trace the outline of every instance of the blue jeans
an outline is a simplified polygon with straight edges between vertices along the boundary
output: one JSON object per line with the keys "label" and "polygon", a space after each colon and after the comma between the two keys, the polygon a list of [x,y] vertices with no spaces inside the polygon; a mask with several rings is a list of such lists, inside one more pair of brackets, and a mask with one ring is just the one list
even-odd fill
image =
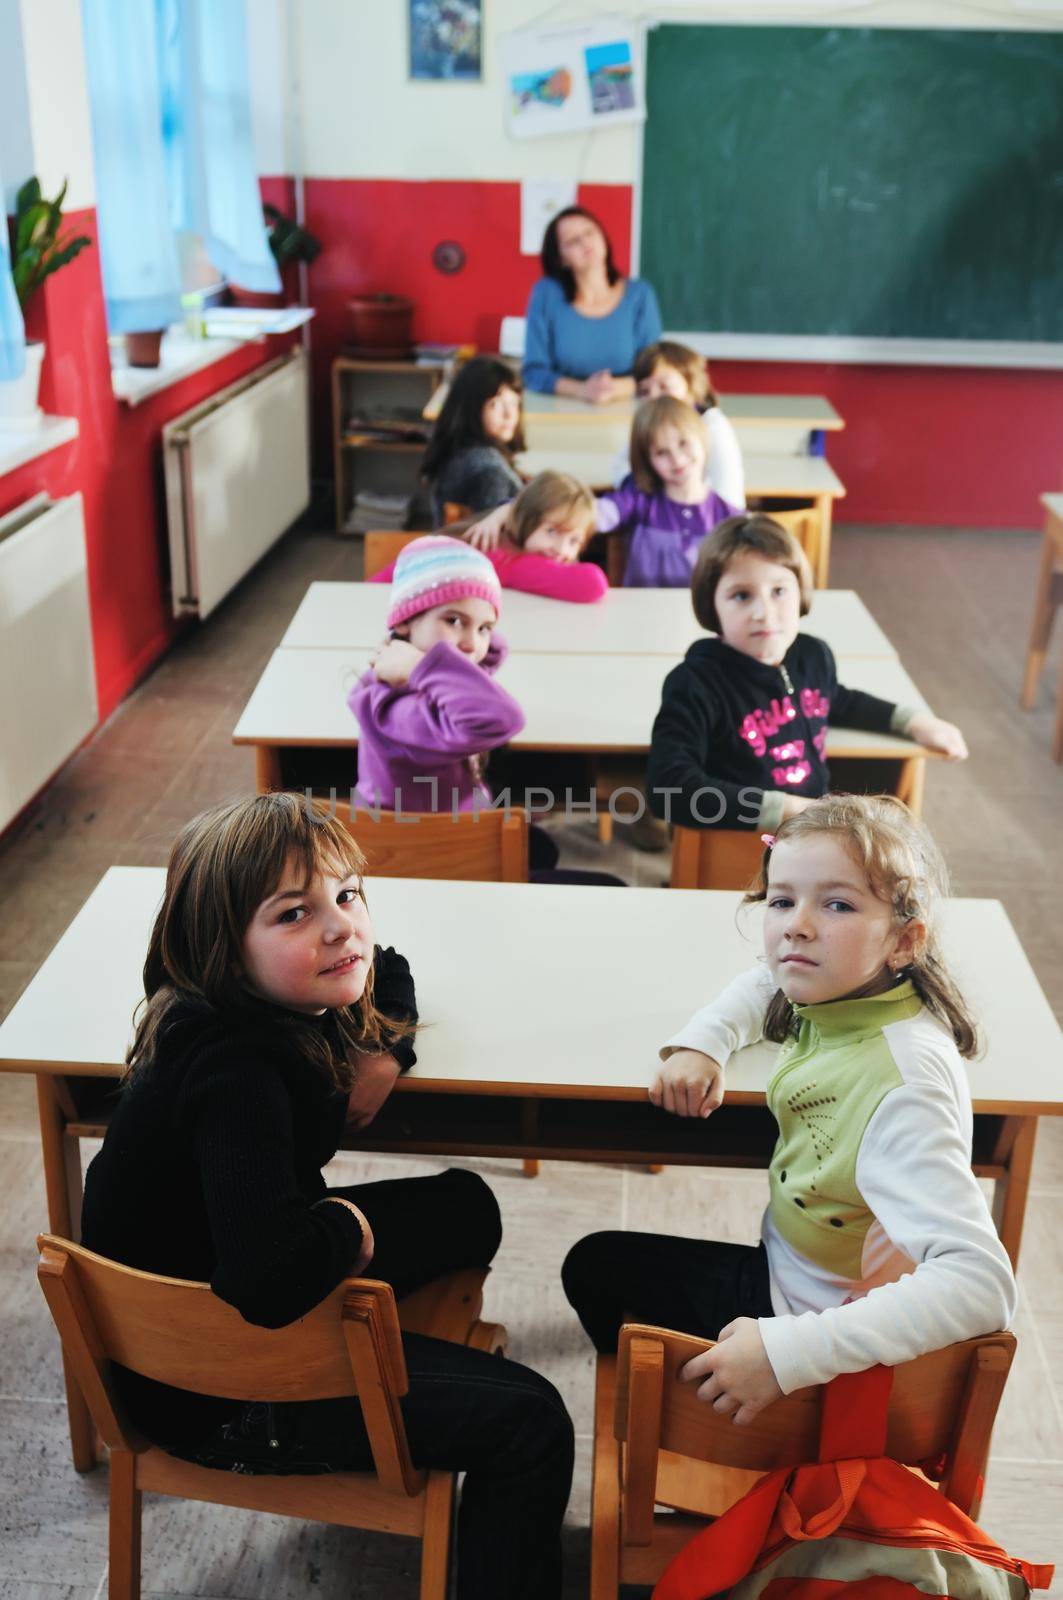
{"label": "blue jeans", "polygon": [[[572,1425],[561,1397],[547,1379],[517,1363],[445,1341],[409,1334],[403,1336],[410,1390],[401,1404],[412,1461],[419,1467],[465,1471],[457,1524],[456,1562],[459,1600],[554,1600],[561,1592],[560,1532],[571,1484],[574,1450]],[[433,1178],[401,1179],[332,1190],[357,1203],[373,1227],[376,1249],[369,1271],[392,1284],[398,1297],[447,1272],[491,1262],[502,1236],[498,1207],[490,1190],[476,1174],[454,1168]],[[286,1473],[372,1470],[372,1460],[360,1406],[355,1399],[234,1406],[234,1415],[194,1448],[179,1451],[202,1464],[234,1471]]]}

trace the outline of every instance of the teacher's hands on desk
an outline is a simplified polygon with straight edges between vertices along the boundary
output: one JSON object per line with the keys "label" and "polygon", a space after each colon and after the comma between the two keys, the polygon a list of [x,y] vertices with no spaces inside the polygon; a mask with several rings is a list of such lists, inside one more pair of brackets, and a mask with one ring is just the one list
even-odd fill
{"label": "teacher's hands on desk", "polygon": [[619,377],[606,368],[592,374],[587,379],[561,378],[557,381],[555,393],[579,399],[590,404],[603,404],[634,397],[636,384],[631,376]]}
{"label": "teacher's hands on desk", "polygon": [[707,1118],[722,1103],[724,1096],[724,1069],[716,1060],[696,1050],[682,1049],[673,1052],[658,1068],[649,1088],[649,1097],[654,1104],[675,1115]]}

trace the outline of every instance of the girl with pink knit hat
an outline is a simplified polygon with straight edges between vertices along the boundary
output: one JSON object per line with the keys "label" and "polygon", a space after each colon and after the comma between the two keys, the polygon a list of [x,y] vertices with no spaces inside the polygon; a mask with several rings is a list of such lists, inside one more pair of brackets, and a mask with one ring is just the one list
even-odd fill
{"label": "girl with pink knit hat", "polygon": [[[492,798],[482,776],[482,757],[520,732],[525,720],[520,706],[493,677],[506,655],[506,646],[495,630],[501,611],[501,585],[493,564],[476,548],[446,535],[429,535],[406,544],[395,563],[387,621],[390,636],[347,699],[359,726],[357,801],[365,807],[406,812],[467,811]],[[556,870],[559,848],[543,828],[530,829],[532,879],[616,886],[621,881],[605,874]]]}

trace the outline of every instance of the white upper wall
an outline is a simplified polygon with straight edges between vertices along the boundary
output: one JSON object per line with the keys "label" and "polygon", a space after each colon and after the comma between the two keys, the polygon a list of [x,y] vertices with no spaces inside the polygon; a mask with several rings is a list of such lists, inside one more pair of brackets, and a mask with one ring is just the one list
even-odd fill
{"label": "white upper wall", "polygon": [[[52,197],[65,180],[69,181],[64,210],[86,209],[95,205],[95,180],[80,0],[20,0],[26,84],[28,93],[33,166],[46,196]],[[19,0],[0,0],[2,6]],[[5,183],[12,178],[5,170]]]}
{"label": "white upper wall", "polygon": [[[504,132],[504,82],[496,60],[500,35],[543,21],[561,24],[566,13],[539,0],[484,0],[484,72],[482,83],[412,82],[407,77],[407,0],[248,0],[252,30],[272,30],[273,43],[256,38],[252,53],[256,137],[260,172],[299,171],[313,177],[484,180],[517,180],[531,176],[570,177],[584,182],[633,183],[638,172],[641,129],[634,124],[599,132],[515,141]],[[1063,0],[822,0],[746,0],[741,4],[704,0],[611,0],[609,12],[629,19],[741,23],[964,28],[1057,29],[1063,26]],[[277,77],[289,70],[298,85],[293,99],[301,114],[291,125],[287,142],[276,123]],[[275,166],[287,147],[293,167]]]}

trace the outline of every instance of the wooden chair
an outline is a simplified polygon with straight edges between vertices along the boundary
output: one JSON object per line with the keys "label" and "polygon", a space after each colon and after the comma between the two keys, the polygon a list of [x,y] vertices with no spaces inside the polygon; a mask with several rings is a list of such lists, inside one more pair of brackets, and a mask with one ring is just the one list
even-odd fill
{"label": "wooden chair", "polygon": [[757,871],[764,847],[758,832],[726,829],[694,829],[676,825],[673,831],[670,888],[746,889]]}
{"label": "wooden chair", "polygon": [[[597,1365],[590,1600],[616,1600],[619,1583],[652,1584],[676,1554],[710,1518],[720,1514],[767,1471],[817,1459],[822,1390],[802,1389],[772,1404],[749,1425],[739,1428],[696,1398],[697,1385],[678,1381],[679,1368],[712,1342],[642,1324],[623,1327],[617,1356],[599,1356]],[[993,1422],[1016,1346],[1011,1333],[999,1333],[951,1346],[895,1368],[890,1402],[887,1453],[908,1466],[942,1456],[947,1463],[940,1489],[967,1514],[974,1514]],[[674,1509],[656,1516],[654,1504]]]}
{"label": "wooden chair", "polygon": [[812,570],[816,588],[822,588],[827,585],[827,563],[830,551],[824,547],[824,526],[822,512],[818,506],[787,510],[770,510],[764,513],[793,533],[805,554]]}
{"label": "wooden chair", "polygon": [[357,840],[368,861],[369,875],[516,883],[528,881],[528,822],[523,811],[488,810],[462,813],[455,819],[449,811],[413,814],[359,810],[352,813],[348,804],[337,802],[335,817]]}
{"label": "wooden chair", "polygon": [[477,515],[475,509],[462,503],[452,502],[444,502],[444,527],[463,521],[468,521]]}
{"label": "wooden chair", "polygon": [[[417,1470],[411,1462],[399,1401],[409,1388],[399,1329],[445,1338],[490,1352],[505,1348],[505,1329],[478,1321],[486,1270],[453,1273],[396,1306],[390,1285],[370,1280],[347,1280],[299,1322],[275,1331],[253,1326],[203,1284],[162,1277],[118,1265],[54,1235],[40,1236],[38,1277],[61,1337],[63,1348],[110,1458],[109,1600],[136,1600],[140,1592],[141,1498],[145,1491],[342,1525],[421,1537],[421,1600],[445,1600],[455,1479],[451,1472]],[[125,1414],[110,1371],[114,1363],[176,1387],[235,1399],[288,1401],[357,1396],[362,1405],[375,1471],[292,1476],[252,1476],[198,1466],[169,1455],[140,1436]]]}
{"label": "wooden chair", "polygon": [[405,546],[424,534],[416,532],[369,531],[365,533],[363,548],[363,579],[367,581],[394,561]]}

